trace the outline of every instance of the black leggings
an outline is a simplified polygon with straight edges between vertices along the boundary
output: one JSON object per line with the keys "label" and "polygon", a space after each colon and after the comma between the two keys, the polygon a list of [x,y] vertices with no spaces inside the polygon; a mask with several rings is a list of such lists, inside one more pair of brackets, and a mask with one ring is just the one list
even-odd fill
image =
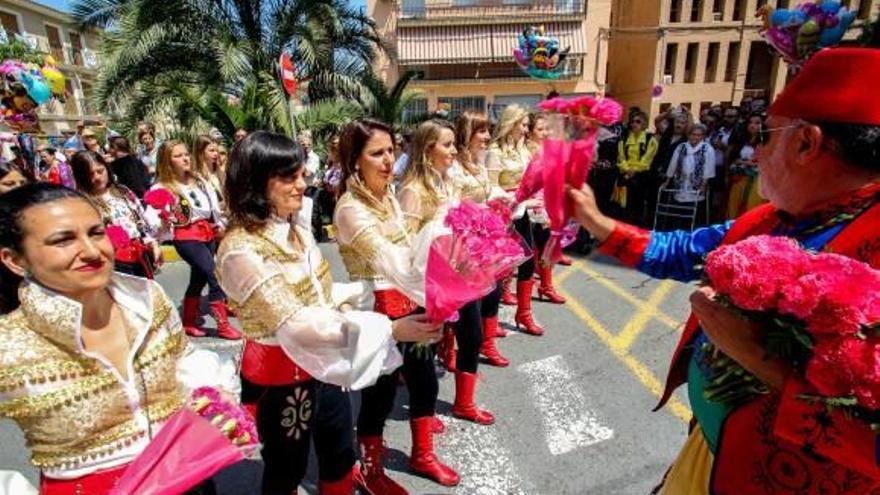
{"label": "black leggings", "polygon": [[531,222],[529,218],[528,213],[524,213],[522,217],[515,220],[514,225],[516,230],[533,250],[533,256],[519,266],[517,274],[517,281],[525,281],[529,280],[534,276],[536,265],[535,266],[536,259],[540,258],[543,249],[550,237],[550,230],[542,225]]}
{"label": "black leggings", "polygon": [[404,364],[392,374],[381,376],[375,385],[363,389],[361,393],[361,405],[358,421],[358,435],[366,437],[371,436],[381,436],[384,430],[385,422],[393,409],[399,374],[403,374],[409,394],[410,418],[414,419],[434,415],[439,386],[434,366],[435,345],[421,350],[411,349],[412,344],[397,344],[404,357]]}
{"label": "black leggings", "polygon": [[197,241],[174,241],[174,245],[181,258],[190,265],[190,279],[185,293],[186,297],[199,297],[205,285],[209,285],[208,301],[215,301],[224,300],[225,296],[215,276],[215,262],[214,258],[217,248],[216,241],[203,242]]}
{"label": "black leggings", "polygon": [[334,481],[341,479],[351,471],[356,458],[352,435],[351,423],[352,413],[348,395],[339,387],[312,380],[294,385],[284,386],[262,386],[254,384],[242,377],[242,404],[257,404],[256,422],[262,445],[263,472],[262,491],[264,495],[289,495],[295,492],[306,473],[309,458],[310,440],[313,434],[319,466],[319,476],[321,480]]}
{"label": "black leggings", "polygon": [[501,284],[498,284],[495,289],[482,299],[470,303],[459,309],[459,320],[453,324],[458,348],[456,359],[456,368],[461,371],[469,373],[476,373],[478,365],[479,352],[483,339],[483,328],[482,319],[497,316],[499,307],[501,292]]}

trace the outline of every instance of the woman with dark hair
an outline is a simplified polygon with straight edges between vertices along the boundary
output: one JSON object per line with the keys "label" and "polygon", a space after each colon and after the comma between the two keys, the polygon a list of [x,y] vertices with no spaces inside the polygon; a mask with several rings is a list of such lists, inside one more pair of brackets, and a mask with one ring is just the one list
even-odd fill
{"label": "woman with dark hair", "polygon": [[761,131],[764,125],[764,118],[762,113],[756,112],[749,115],[744,129],[732,136],[728,160],[731,165],[728,170],[728,188],[727,218],[734,219],[765,201],[760,195],[758,189],[758,168],[754,153],[761,144]]}
{"label": "woman with dark hair", "polygon": [[186,144],[175,140],[167,140],[160,146],[157,170],[157,181],[151,190],[164,190],[173,201],[160,213],[165,234],[171,238],[178,253],[190,266],[190,279],[185,294],[182,319],[187,334],[194,337],[201,337],[207,334],[197,325],[201,304],[201,293],[205,286],[209,286],[208,299],[210,308],[217,323],[217,331],[220,338],[235,340],[242,338],[240,332],[229,323],[226,297],[214,274],[217,239],[223,235],[226,221],[220,205],[219,193],[192,168],[189,153]]}
{"label": "woman with dark hair", "polygon": [[[328,266],[308,228],[293,222],[302,206],[305,184],[302,151],[291,139],[259,130],[242,139],[233,149],[226,186],[229,199],[230,229],[218,252],[218,270],[223,288],[240,310],[246,338],[241,367],[242,401],[254,412],[263,444],[262,458],[265,464],[262,494],[293,494],[306,472],[311,432],[314,431],[322,495],[353,494],[353,467],[356,456],[353,448],[350,404],[341,387],[359,389],[374,383],[384,373],[390,373],[402,362],[394,340],[430,341],[440,335],[427,324],[413,318],[392,322],[386,317],[372,313],[351,311],[352,303],[362,297],[360,284],[333,284]],[[298,417],[288,418],[290,406],[297,408]]]}
{"label": "woman with dark hair", "polygon": [[235,389],[234,374],[223,372],[217,355],[188,345],[175,310],[158,282],[113,271],[114,252],[101,214],[83,193],[47,183],[28,184],[0,196],[0,322],[0,418],[15,420],[24,433],[31,453],[31,461],[41,472],[41,493],[49,495],[91,494],[108,495],[129,464],[144,450],[169,417],[187,405],[190,389],[205,385],[219,385],[228,392]]}
{"label": "woman with dark hair", "polygon": [[[427,254],[416,252],[402,209],[392,191],[394,152],[393,134],[389,126],[377,121],[366,119],[352,122],[343,129],[340,136],[340,157],[344,174],[334,218],[339,249],[351,280],[363,285],[366,297],[358,305],[364,309],[372,309],[394,320],[414,314],[425,305],[425,289],[424,270]],[[448,486],[458,484],[459,477],[453,470],[440,462],[433,450],[433,434],[442,432],[445,427],[434,415],[439,388],[432,359],[426,359],[411,350],[405,352],[402,369],[393,375],[380,378],[376,385],[363,390],[358,425],[358,441],[362,450],[363,472],[369,492],[393,495],[405,495],[407,491],[384,473],[383,464],[383,435],[385,422],[393,407],[399,373],[403,374],[409,394],[412,441],[411,467],[415,472]]]}
{"label": "woman with dark hair", "polygon": [[153,279],[153,273],[162,256],[161,248],[155,237],[161,222],[154,210],[148,215],[132,191],[120,184],[116,183],[114,175],[109,172],[107,165],[101,156],[87,151],[79,151],[72,157],[71,164],[75,181],[78,189],[90,197],[102,214],[106,227],[112,229],[110,237],[113,242],[115,254],[115,271]]}
{"label": "woman with dark hair", "polygon": [[28,183],[28,179],[22,171],[14,164],[10,162],[0,162],[0,194],[7,192]]}

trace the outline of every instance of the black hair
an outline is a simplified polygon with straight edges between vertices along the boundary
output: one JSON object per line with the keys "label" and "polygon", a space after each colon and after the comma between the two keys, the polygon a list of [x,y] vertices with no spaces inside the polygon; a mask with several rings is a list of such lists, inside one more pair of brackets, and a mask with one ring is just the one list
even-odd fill
{"label": "black hair", "polygon": [[117,151],[124,153],[129,154],[131,153],[131,148],[129,140],[123,136],[115,136],[111,141],[111,147]]}
{"label": "black hair", "polygon": [[248,135],[233,146],[226,172],[225,189],[226,199],[232,225],[242,227],[252,232],[265,226],[272,213],[271,205],[266,192],[269,180],[273,178],[292,178],[304,165],[304,155],[300,146],[292,140],[284,135],[262,131],[258,131]]}
{"label": "black hair", "polygon": [[15,171],[26,177],[25,173],[21,170],[18,166],[11,162],[0,162],[0,179],[1,179],[10,173]]}
{"label": "black hair", "polygon": [[88,151],[79,151],[70,158],[70,164],[77,187],[81,191],[91,195],[93,190],[91,166],[95,163],[102,165],[107,169],[108,179],[108,187],[112,186],[115,182],[115,178],[107,163],[101,155]]}
{"label": "black hair", "polygon": [[[352,121],[345,126],[340,133],[339,155],[343,173],[338,194],[342,195],[346,191],[348,178],[356,174],[357,162],[367,143],[376,131],[387,133],[393,139],[394,134],[391,126],[381,121],[367,118],[363,118]],[[412,143],[413,133],[406,133],[405,138],[408,145]]]}
{"label": "black hair", "polygon": [[880,126],[875,125],[825,122],[818,124],[824,135],[832,141],[834,150],[842,160],[850,164],[864,170],[880,173]]}
{"label": "black hair", "polygon": [[[21,223],[22,217],[28,209],[43,204],[65,199],[81,199],[92,204],[82,193],[65,187],[44,182],[34,182],[22,186],[0,195],[0,249],[7,248],[19,253],[22,251],[22,242],[24,238],[24,233]],[[19,306],[18,291],[21,278],[0,262],[0,314],[5,314],[14,310]]]}

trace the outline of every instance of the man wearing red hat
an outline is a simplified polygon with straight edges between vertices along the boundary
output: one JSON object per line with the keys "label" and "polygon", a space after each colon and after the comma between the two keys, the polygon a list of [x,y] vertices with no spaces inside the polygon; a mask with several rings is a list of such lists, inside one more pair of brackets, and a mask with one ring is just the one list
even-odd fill
{"label": "man wearing red hat", "polygon": [[[880,91],[875,87],[880,78],[880,49],[842,48],[821,51],[812,58],[771,107],[757,155],[761,193],[769,202],[726,224],[707,227],[691,232],[649,232],[608,218],[599,211],[590,187],[568,191],[577,220],[601,242],[600,250],[654,277],[690,281],[699,279],[706,254],[721,245],[736,242],[752,235],[768,234],[792,237],[809,249],[830,251],[856,258],[880,270]],[[766,358],[760,329],[714,300],[714,291],[706,286],[691,294],[692,314],[673,358],[661,407],[677,387],[686,383],[694,417],[690,436],[657,492],[662,495],[751,495],[766,494],[817,495],[823,494],[880,495],[880,442],[865,422],[828,412],[797,397],[811,389],[786,361]],[[709,341],[768,386],[772,392],[737,407],[705,400],[703,393],[710,377],[701,362],[701,346]]]}

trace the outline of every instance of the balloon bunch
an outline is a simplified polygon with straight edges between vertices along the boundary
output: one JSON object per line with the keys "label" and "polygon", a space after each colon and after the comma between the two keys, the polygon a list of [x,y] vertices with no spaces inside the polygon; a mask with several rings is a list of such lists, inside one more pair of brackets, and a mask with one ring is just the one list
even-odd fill
{"label": "balloon bunch", "polygon": [[769,5],[759,9],[755,17],[763,18],[763,27],[761,32],[771,47],[795,70],[799,69],[814,53],[821,49],[839,44],[848,29],[857,16],[836,0],[817,0],[803,3],[792,9],[775,9]]}
{"label": "balloon bunch", "polygon": [[39,130],[39,123],[36,109],[54,97],[63,102],[65,89],[65,77],[55,66],[55,60],[50,56],[46,56],[43,66],[33,63],[26,63],[16,59],[7,59],[0,63],[0,122],[16,131],[23,132],[34,132]]}
{"label": "balloon bunch", "polygon": [[566,57],[570,48],[560,49],[560,43],[558,38],[547,36],[543,26],[533,26],[525,29],[518,37],[519,47],[514,50],[514,58],[521,69],[531,76],[540,79],[558,79],[561,75],[561,63]]}

